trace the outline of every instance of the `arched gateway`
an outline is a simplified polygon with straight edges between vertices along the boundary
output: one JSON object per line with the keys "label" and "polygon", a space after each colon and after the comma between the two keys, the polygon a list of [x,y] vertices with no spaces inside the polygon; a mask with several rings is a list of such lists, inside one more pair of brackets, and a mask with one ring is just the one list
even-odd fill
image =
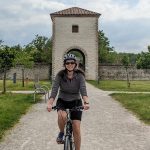
{"label": "arched gateway", "polygon": [[64,54],[71,52],[77,54],[78,58],[81,58],[78,60],[79,66],[81,69],[85,70],[86,78],[86,79],[91,80],[96,80],[98,76],[98,19],[100,15],[99,13],[94,12],[80,8],[76,7],[71,8],[56,12],[50,14],[53,24],[53,32],[52,37],[53,41],[52,56],[52,75],[53,79],[54,77],[61,68],[62,70],[63,58]]}

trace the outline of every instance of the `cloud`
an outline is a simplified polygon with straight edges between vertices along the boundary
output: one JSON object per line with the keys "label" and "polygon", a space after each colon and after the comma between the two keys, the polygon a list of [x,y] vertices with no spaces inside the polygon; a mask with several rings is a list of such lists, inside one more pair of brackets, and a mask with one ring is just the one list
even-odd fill
{"label": "cloud", "polygon": [[50,12],[55,10],[57,9],[61,9],[65,8],[65,5],[61,3],[53,2],[55,1],[41,0],[22,0],[21,2],[18,0],[8,5],[8,0],[5,2],[7,3],[3,2],[3,8],[0,10],[1,18],[4,20],[0,22],[3,24],[11,25],[10,24],[14,26],[16,25],[18,28],[18,25],[22,27],[23,25],[25,26],[29,24],[35,24],[43,22],[47,22],[47,20],[46,20],[49,15]]}
{"label": "cloud", "polygon": [[31,7],[31,9],[36,10],[58,10],[66,8],[65,6],[66,5],[60,2],[48,0],[37,0],[39,1],[35,0],[27,0],[29,1],[25,0],[22,0],[22,4],[24,5],[28,5],[27,6]]}
{"label": "cloud", "polygon": [[17,29],[19,30],[6,31],[6,32],[4,31],[0,32],[0,37],[3,37],[4,44],[12,45],[16,45],[19,44],[23,46],[29,44],[34,38],[35,40],[35,35],[37,35],[37,34],[45,36],[50,38],[51,36],[51,26],[43,24],[38,24],[35,26],[36,25],[25,26],[21,28]]}
{"label": "cloud", "polygon": [[103,29],[107,37],[109,37],[109,38],[111,45],[115,47],[117,51],[128,51],[137,53],[140,51],[147,51],[147,47],[150,43],[150,33],[148,29],[150,25],[150,20],[147,19],[143,19],[139,20],[141,21],[140,23],[138,19],[134,20],[121,20],[116,22],[116,21],[109,22],[109,24],[106,22],[102,24],[100,29],[102,30]]}
{"label": "cloud", "polygon": [[150,5],[149,0],[123,0],[125,1],[119,0],[70,0],[14,0],[6,0],[4,1],[0,1],[0,5],[2,6],[0,10],[0,36],[5,43],[11,45],[20,43],[21,45],[27,44],[33,39],[36,34],[40,34],[49,37],[53,34],[51,30],[52,26],[52,22],[49,14],[53,12],[65,9],[74,6],[83,8],[103,14],[99,17],[99,29],[104,31],[109,39],[112,46],[121,51],[126,50],[130,51],[132,50],[137,51],[146,50],[150,42],[150,33],[149,29],[150,23]]}
{"label": "cloud", "polygon": [[99,19],[99,28],[100,30],[104,30],[104,32],[109,39],[112,46],[114,46],[117,51],[126,51],[138,53],[140,51],[147,51],[147,45],[150,45],[150,33],[149,29],[150,23],[150,5],[149,0],[123,0],[125,1],[119,0],[98,0],[100,1],[94,0],[84,0],[80,1],[78,0],[77,3],[80,6],[87,9],[95,11],[102,14]]}
{"label": "cloud", "polygon": [[[133,0],[131,4],[131,0],[123,0],[125,1],[117,0],[98,0],[100,1],[94,0],[82,0],[77,2],[77,5],[84,7],[82,8],[87,8],[93,10],[94,10],[102,14],[102,18],[103,17],[105,21],[120,20],[137,19],[139,19],[150,18],[150,5],[149,0],[137,0]],[[133,6],[133,1],[134,1],[134,5]]]}
{"label": "cloud", "polygon": [[[63,3],[53,2],[55,1],[41,0],[37,1],[33,0],[20,0],[22,1],[17,0],[10,3],[9,0],[5,0],[7,1],[0,2],[0,5],[3,6],[0,10],[0,35],[2,39],[2,40],[7,41],[4,43],[11,45],[20,43],[24,43],[30,39],[29,36],[33,38],[33,35],[42,33],[40,34],[50,37],[51,33],[51,19],[49,14],[55,10],[65,8],[65,6]],[[45,31],[43,30],[47,29],[47,35]],[[28,39],[25,38],[28,37]]]}

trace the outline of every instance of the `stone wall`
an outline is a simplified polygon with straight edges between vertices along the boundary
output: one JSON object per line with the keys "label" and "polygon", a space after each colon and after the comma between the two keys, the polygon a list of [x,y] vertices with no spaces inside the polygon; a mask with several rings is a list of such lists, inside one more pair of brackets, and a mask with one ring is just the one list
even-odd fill
{"label": "stone wall", "polygon": [[[125,66],[117,65],[112,66],[114,65],[111,66],[101,65],[99,67],[99,75],[100,79],[107,80],[126,80],[127,75],[126,70],[124,67]],[[150,80],[150,69],[136,69],[135,67],[131,67],[128,69],[129,75],[129,79],[132,80]]]}
{"label": "stone wall", "polygon": [[[30,80],[45,80],[50,78],[51,71],[51,67],[50,65],[40,64],[36,64],[32,69],[26,68],[24,70],[24,75],[25,79],[28,78]],[[18,66],[18,67],[10,69],[7,73],[7,79],[13,79],[13,74],[16,73],[16,79],[18,80],[22,79],[22,66]],[[4,78],[3,77],[3,74],[0,74],[0,79]]]}
{"label": "stone wall", "polygon": [[[114,65],[110,66],[106,65],[99,65],[99,73],[100,79],[107,80],[126,80],[126,72],[125,67],[117,65],[119,66]],[[51,66],[47,65],[38,64],[33,67],[33,69],[25,69],[25,78],[28,78],[29,80],[33,80],[37,79],[42,80],[50,79],[51,75]],[[137,69],[133,67],[130,67],[129,70],[129,76],[130,80],[150,80],[150,69]],[[22,68],[21,66],[19,67],[13,68],[9,71],[7,73],[7,79],[13,79],[13,74],[16,73],[17,80],[22,78]],[[0,79],[4,78],[3,77],[3,74],[0,74]]]}

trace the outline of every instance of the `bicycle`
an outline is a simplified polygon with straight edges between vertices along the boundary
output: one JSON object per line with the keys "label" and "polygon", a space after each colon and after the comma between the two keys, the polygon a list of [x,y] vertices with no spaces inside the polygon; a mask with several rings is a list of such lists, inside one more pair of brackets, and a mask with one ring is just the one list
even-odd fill
{"label": "bicycle", "polygon": [[[84,107],[82,106],[78,106],[80,107],[75,107],[71,109],[65,109],[65,110],[67,114],[67,118],[65,128],[65,133],[64,137],[65,135],[64,144],[64,150],[75,150],[75,147],[72,134],[72,121],[70,117],[71,110],[72,111],[83,111]],[[56,106],[55,106],[53,107],[52,108],[52,109],[57,110],[60,108]]]}

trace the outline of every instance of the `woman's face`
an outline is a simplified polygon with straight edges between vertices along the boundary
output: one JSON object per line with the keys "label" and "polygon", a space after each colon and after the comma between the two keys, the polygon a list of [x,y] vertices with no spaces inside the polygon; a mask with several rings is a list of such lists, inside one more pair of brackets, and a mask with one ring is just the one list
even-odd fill
{"label": "woman's face", "polygon": [[73,71],[76,65],[76,64],[74,60],[68,60],[65,62],[65,66],[68,71]]}

